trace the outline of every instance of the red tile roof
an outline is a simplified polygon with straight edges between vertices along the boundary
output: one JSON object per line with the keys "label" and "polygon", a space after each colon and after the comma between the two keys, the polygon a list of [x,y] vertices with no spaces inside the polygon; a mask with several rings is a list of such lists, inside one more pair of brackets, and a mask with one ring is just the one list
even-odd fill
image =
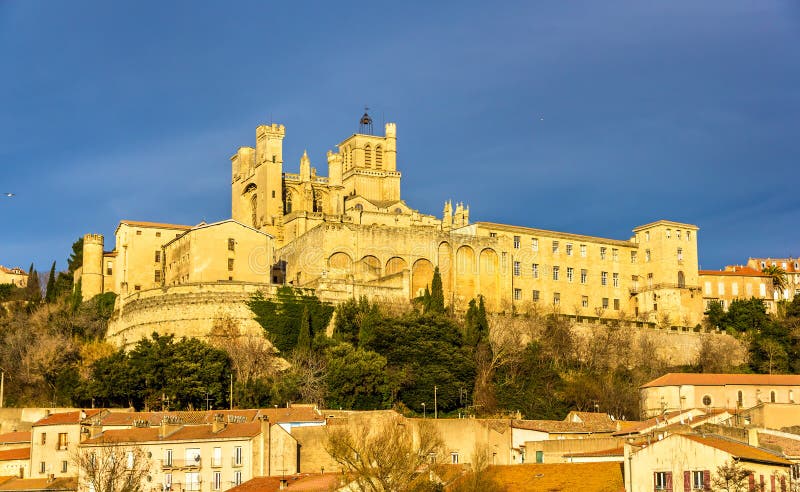
{"label": "red tile roof", "polygon": [[774,375],[752,374],[722,374],[700,373],[669,373],[641,386],[641,388],[684,385],[707,386],[736,385],[790,386],[800,386],[800,375]]}
{"label": "red tile roof", "polygon": [[795,263],[800,263],[800,260],[797,258],[788,257],[790,258],[748,258],[748,264],[753,263],[760,267],[760,263],[763,262],[768,266],[772,266],[773,262],[778,267],[783,268],[783,263],[786,263],[786,268],[783,270],[787,273],[800,273],[800,268],[796,269],[795,267]]}
{"label": "red tile roof", "polygon": [[778,436],[771,434],[759,432],[758,435],[758,441],[761,446],[767,445],[768,446],[774,446],[780,449],[785,456],[790,457],[800,457],[800,436],[796,436],[796,438],[792,438],[783,436]]}
{"label": "red tile roof", "polygon": [[[71,424],[79,424],[84,418],[91,417],[98,414],[104,410],[98,409],[87,409],[87,410],[68,412],[56,413],[41,419],[33,424],[35,426],[58,425]],[[83,412],[85,415],[81,416]]]}
{"label": "red tile roof", "polygon": [[137,227],[169,229],[188,230],[192,228],[192,226],[175,224],[144,221],[121,220],[119,225],[125,224],[131,226]]}
{"label": "red tile roof", "polygon": [[[704,436],[687,434],[681,436],[699,443],[728,453],[734,457],[744,461],[767,463],[789,466],[792,462],[765,450],[758,448],[736,441],[729,440],[716,436]],[[677,433],[672,436],[677,436]]]}
{"label": "red tile roof", "polygon": [[[300,492],[312,492],[332,490],[340,484],[341,475],[334,473],[328,474],[305,474],[293,475],[286,477],[288,484],[287,492],[297,491]],[[229,492],[272,492],[280,490],[280,483],[281,477],[256,477],[236,487],[229,489]]]}
{"label": "red tile roof", "polygon": [[624,455],[624,448],[620,447],[616,448],[594,451],[573,453],[569,453],[562,455],[565,457],[601,457],[620,456]]}
{"label": "red tile roof", "polygon": [[601,462],[599,463],[571,463],[500,465],[487,467],[484,473],[487,479],[491,480],[507,490],[518,492],[540,492],[563,491],[598,492],[624,491],[622,466],[618,462]]}
{"label": "red tile roof", "polygon": [[0,444],[28,443],[31,442],[31,432],[16,431],[8,433],[0,434]]}
{"label": "red tile roof", "polygon": [[26,460],[30,459],[30,447],[24,448],[5,450],[0,450],[0,461],[22,460]]}
{"label": "red tile roof", "polygon": [[85,440],[82,444],[102,444],[110,441],[122,443],[167,441],[236,439],[251,438],[261,434],[261,421],[237,424],[227,424],[224,429],[213,433],[211,424],[193,425],[184,425],[163,438],[159,437],[159,426],[151,427],[107,430],[97,437]]}
{"label": "red tile roof", "polygon": [[14,478],[0,484],[0,491],[73,491],[77,490],[77,479],[73,477],[62,477],[51,481],[47,478],[32,478],[26,479]]}
{"label": "red tile roof", "polygon": [[1,271],[8,274],[17,275],[21,275],[28,276],[27,272],[19,267],[16,267],[8,268],[2,265],[0,265],[0,271]]}
{"label": "red tile roof", "polygon": [[723,270],[719,271],[715,270],[699,270],[697,274],[702,275],[735,276],[760,277],[770,277],[762,272],[748,267],[734,266],[735,267],[728,267],[734,270]]}

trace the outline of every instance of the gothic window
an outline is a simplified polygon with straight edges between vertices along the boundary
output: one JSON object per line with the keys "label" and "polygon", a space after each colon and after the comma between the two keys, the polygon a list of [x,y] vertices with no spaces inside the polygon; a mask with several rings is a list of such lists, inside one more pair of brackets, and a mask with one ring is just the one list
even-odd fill
{"label": "gothic window", "polygon": [[381,170],[383,165],[382,162],[383,155],[382,148],[379,144],[375,149],[375,168]]}
{"label": "gothic window", "polygon": [[257,211],[257,194],[254,193],[251,197],[250,201],[251,211],[251,220],[253,227],[258,228]]}
{"label": "gothic window", "polygon": [[372,166],[372,151],[371,147],[368,143],[364,149],[365,168],[371,168]]}
{"label": "gothic window", "polygon": [[287,214],[291,213],[292,209],[292,196],[290,191],[286,190],[284,194],[284,213]]}
{"label": "gothic window", "polygon": [[313,209],[314,212],[323,212],[323,201],[321,197],[317,196],[314,200],[314,204]]}

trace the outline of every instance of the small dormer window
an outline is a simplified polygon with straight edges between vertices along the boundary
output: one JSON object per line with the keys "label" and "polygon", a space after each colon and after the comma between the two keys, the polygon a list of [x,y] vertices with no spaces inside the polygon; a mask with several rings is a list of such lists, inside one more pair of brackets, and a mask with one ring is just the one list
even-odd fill
{"label": "small dormer window", "polygon": [[359,203],[360,204],[356,204],[354,208],[358,211],[362,211],[363,209],[363,205]]}
{"label": "small dormer window", "polygon": [[402,214],[402,209],[400,208],[396,208],[394,212],[396,213],[394,214],[400,215],[398,214]]}

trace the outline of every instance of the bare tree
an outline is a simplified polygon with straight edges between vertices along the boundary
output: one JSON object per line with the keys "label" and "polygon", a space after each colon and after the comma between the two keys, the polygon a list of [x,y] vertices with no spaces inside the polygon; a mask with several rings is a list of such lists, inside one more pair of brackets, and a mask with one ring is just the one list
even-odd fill
{"label": "bare tree", "polygon": [[78,470],[80,488],[95,492],[144,492],[146,479],[151,465],[143,449],[137,446],[133,446],[109,440],[101,440],[95,444],[80,446],[77,452],[73,455],[72,460]]}
{"label": "bare tree", "polygon": [[491,460],[491,453],[488,445],[484,444],[476,444],[467,473],[458,479],[452,487],[447,489],[453,492],[500,492],[505,490],[502,486],[495,481],[487,471]]}
{"label": "bare tree", "polygon": [[443,442],[433,425],[425,421],[418,421],[416,436],[410,421],[398,416],[389,419],[382,424],[374,426],[364,423],[348,428],[344,426],[328,428],[325,449],[332,458],[343,467],[344,472],[352,476],[351,490],[363,492],[404,492],[414,490],[428,482],[427,467],[441,459]]}
{"label": "bare tree", "polygon": [[231,358],[233,367],[238,381],[248,383],[253,380],[271,375],[286,366],[285,362],[277,356],[277,352],[270,342],[262,335],[248,334],[243,334],[238,321],[229,316],[221,316],[216,319],[209,335],[209,339],[212,345],[226,351]]}
{"label": "bare tree", "polygon": [[749,477],[752,472],[741,465],[738,460],[734,459],[719,466],[711,481],[714,491],[723,492],[745,492],[749,491]]}

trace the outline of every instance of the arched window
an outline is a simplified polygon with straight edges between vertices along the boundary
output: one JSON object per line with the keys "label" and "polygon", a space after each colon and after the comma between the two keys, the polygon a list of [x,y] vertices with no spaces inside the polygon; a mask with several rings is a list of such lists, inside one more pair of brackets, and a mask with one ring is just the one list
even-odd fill
{"label": "arched window", "polygon": [[371,168],[372,166],[372,151],[371,147],[368,143],[364,149],[364,155],[365,167],[367,168]]}
{"label": "arched window", "polygon": [[284,213],[287,214],[291,213],[292,209],[292,197],[291,192],[287,190],[284,195]]}
{"label": "arched window", "polygon": [[255,192],[251,197],[250,201],[251,211],[251,220],[253,227],[258,228],[257,199],[257,195]]}
{"label": "arched window", "polygon": [[683,272],[679,270],[678,275],[678,287],[680,288],[684,288],[685,286],[685,276]]}
{"label": "arched window", "polygon": [[359,203],[355,205],[355,210],[360,211],[364,210],[363,209],[363,205]]}
{"label": "arched window", "polygon": [[383,163],[382,165],[382,160],[383,156],[382,147],[378,145],[375,150],[375,165],[376,169],[382,169]]}

